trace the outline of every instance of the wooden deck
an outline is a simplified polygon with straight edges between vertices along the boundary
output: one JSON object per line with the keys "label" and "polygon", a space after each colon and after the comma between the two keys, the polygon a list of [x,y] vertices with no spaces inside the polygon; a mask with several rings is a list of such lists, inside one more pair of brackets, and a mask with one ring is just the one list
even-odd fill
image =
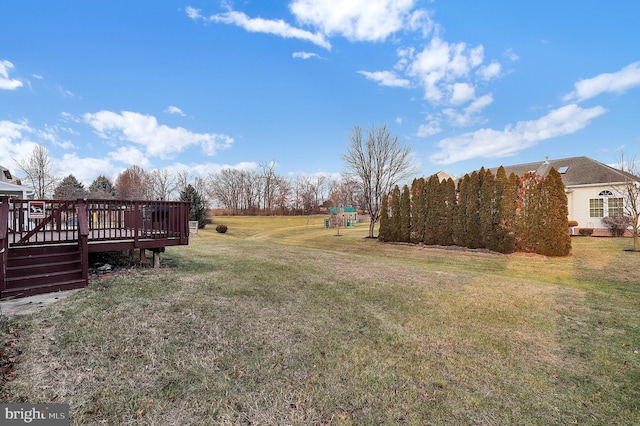
{"label": "wooden deck", "polygon": [[20,200],[1,197],[0,202],[0,257],[2,264],[0,271],[0,297],[21,296],[85,286],[88,278],[88,253],[137,249],[149,249],[157,253],[164,251],[166,246],[188,245],[189,229],[188,225],[190,204],[186,202],[109,200]]}

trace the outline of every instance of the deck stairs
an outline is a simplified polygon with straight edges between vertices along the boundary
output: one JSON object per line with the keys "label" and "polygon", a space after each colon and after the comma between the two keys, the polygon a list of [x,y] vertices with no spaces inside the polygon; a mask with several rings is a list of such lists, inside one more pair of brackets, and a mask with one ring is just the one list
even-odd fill
{"label": "deck stairs", "polygon": [[8,252],[6,271],[6,289],[2,291],[1,298],[14,297],[20,297],[84,287],[88,284],[87,278],[83,276],[83,268],[80,249],[77,244],[67,244],[63,245],[12,247]]}

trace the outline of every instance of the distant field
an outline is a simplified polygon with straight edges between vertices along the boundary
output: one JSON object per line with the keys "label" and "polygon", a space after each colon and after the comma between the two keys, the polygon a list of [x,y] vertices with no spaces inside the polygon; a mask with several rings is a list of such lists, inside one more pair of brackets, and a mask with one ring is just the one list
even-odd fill
{"label": "distant field", "polygon": [[[352,229],[324,229],[322,217],[218,217],[185,247],[167,248],[161,269],[140,269],[131,273],[95,280],[88,288],[35,315],[1,325],[4,355],[16,361],[0,391],[0,401],[62,402],[71,404],[71,424],[268,424],[332,425],[336,424],[627,425],[640,424],[640,254],[624,251],[633,246],[630,239],[574,237],[572,255],[565,258],[547,258],[535,255],[501,255],[480,251],[384,244],[367,238],[367,223]],[[225,235],[214,231],[219,222],[230,228]]]}

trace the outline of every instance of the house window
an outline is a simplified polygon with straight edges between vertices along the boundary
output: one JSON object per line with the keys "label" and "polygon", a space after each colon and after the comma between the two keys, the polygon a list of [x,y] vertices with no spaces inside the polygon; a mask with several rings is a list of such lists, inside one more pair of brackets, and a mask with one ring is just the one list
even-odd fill
{"label": "house window", "polygon": [[609,197],[613,196],[613,195],[612,191],[608,190],[604,190],[599,193],[599,196],[604,197]]}
{"label": "house window", "polygon": [[589,202],[590,217],[604,217],[604,200],[599,198],[600,199],[590,199]]}
{"label": "house window", "polygon": [[608,201],[608,216],[623,216],[624,214],[624,209],[623,198],[609,198]]}

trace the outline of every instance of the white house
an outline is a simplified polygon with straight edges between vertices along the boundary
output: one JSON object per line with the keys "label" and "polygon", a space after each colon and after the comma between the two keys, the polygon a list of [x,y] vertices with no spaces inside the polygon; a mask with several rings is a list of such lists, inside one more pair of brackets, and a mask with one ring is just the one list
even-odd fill
{"label": "white house", "polygon": [[12,176],[11,172],[6,168],[0,165],[0,196],[6,196],[23,199],[30,199],[34,198],[35,190],[31,188],[20,185],[15,177]]}
{"label": "white house", "polygon": [[[548,159],[540,162],[508,166],[504,166],[507,176],[511,173],[522,176],[529,171],[545,177],[553,166],[560,173],[564,182],[568,200],[568,219],[578,221],[578,228],[594,228],[594,235],[610,235],[608,228],[602,223],[602,218],[609,216],[625,216],[622,189],[630,178],[640,184],[640,178],[587,157],[582,156],[553,160]],[[490,169],[495,174],[497,169]]]}

